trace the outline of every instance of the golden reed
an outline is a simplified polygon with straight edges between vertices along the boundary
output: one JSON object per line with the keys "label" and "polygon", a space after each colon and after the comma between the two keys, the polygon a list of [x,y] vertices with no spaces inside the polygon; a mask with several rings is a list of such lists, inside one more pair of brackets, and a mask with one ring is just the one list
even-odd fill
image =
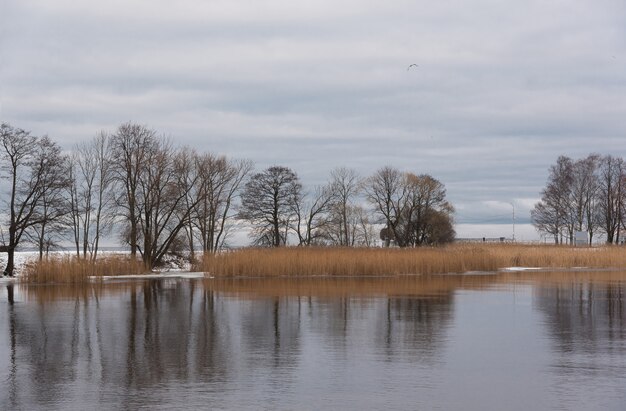
{"label": "golden reed", "polygon": [[[315,248],[289,247],[273,249],[248,248],[225,253],[207,254],[191,268],[195,271],[200,271],[214,277],[230,278],[251,277],[364,277],[482,272],[491,272],[508,267],[576,268],[602,268],[626,269],[626,248],[614,246],[583,248],[536,245],[486,244],[458,244],[442,247],[428,247],[409,249],[358,248],[335,248],[327,247]],[[23,271],[23,277],[26,282],[39,283],[78,283],[87,281],[91,276],[107,276],[148,273],[142,262],[125,255],[110,255],[92,262],[71,256],[56,257],[28,264]]]}
{"label": "golden reed", "polygon": [[464,273],[473,271],[490,272],[509,267],[573,268],[577,267],[626,269],[626,249],[621,247],[608,247],[581,248],[534,245],[489,244],[485,245],[459,244],[434,248],[429,247],[409,249],[333,248],[300,248],[292,247],[272,249],[243,249],[225,253],[205,255],[201,262],[192,267],[196,271],[203,271],[214,277],[296,277],[333,276],[381,276],[458,273]]}
{"label": "golden reed", "polygon": [[81,283],[87,281],[93,276],[109,276],[146,273],[147,271],[144,265],[141,261],[125,255],[108,255],[105,257],[99,258],[94,262],[73,256],[52,257],[38,261],[31,262],[26,264],[23,270],[23,277],[26,282],[35,283]]}

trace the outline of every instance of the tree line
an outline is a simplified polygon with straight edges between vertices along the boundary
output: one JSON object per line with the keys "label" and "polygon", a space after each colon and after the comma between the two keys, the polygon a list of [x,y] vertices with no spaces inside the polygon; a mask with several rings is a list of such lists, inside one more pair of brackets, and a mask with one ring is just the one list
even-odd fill
{"label": "tree line", "polygon": [[584,158],[576,160],[561,155],[549,169],[548,181],[541,193],[542,197],[531,212],[531,221],[537,230],[552,237],[556,244],[574,243],[575,231],[587,231],[589,244],[595,239],[604,236],[608,244],[619,244],[626,216],[626,164],[622,158],[608,155],[591,154]]}
{"label": "tree line", "polygon": [[63,243],[71,243],[77,257],[93,260],[97,258],[102,239],[112,234],[149,268],[161,265],[168,254],[187,252],[193,260],[195,252],[213,253],[225,246],[229,232],[236,225],[246,221],[255,245],[276,247],[292,243],[299,245],[373,246],[379,236],[387,247],[392,244],[402,247],[450,242],[454,237],[452,216],[454,209],[447,199],[444,185],[428,174],[417,175],[385,166],[366,179],[347,167],[332,170],[326,183],[308,190],[304,188],[295,172],[288,167],[274,166],[255,173],[252,161],[230,158],[175,145],[170,139],[145,126],[130,122],[121,125],[113,132],[101,132],[91,139],[78,144],[67,154],[48,136],[38,137],[25,130],[3,123],[0,127],[0,168],[2,178],[8,182],[0,213],[5,221],[0,228],[0,250],[8,254],[4,275],[14,275],[14,251],[23,243],[35,244],[42,259],[49,250]]}

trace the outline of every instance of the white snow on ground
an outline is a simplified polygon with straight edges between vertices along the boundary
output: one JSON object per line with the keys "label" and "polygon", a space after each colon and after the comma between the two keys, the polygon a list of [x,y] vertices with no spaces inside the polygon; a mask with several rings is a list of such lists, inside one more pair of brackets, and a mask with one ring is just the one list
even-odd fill
{"label": "white snow on ground", "polygon": [[[16,252],[14,256],[15,270],[16,277],[19,277],[21,273],[21,269],[27,262],[35,260],[38,258],[38,252],[32,251],[23,251],[21,252]],[[7,261],[7,253],[0,253],[0,277],[4,269],[5,269]]]}
{"label": "white snow on ground", "polygon": [[537,267],[507,267],[499,269],[499,271],[509,272],[516,271],[531,271],[542,270],[545,268]]}
{"label": "white snow on ground", "polygon": [[90,279],[93,280],[117,280],[140,279],[193,279],[204,278],[205,274],[202,272],[167,272],[163,273],[131,275],[107,276],[97,277],[99,276],[91,276]]}

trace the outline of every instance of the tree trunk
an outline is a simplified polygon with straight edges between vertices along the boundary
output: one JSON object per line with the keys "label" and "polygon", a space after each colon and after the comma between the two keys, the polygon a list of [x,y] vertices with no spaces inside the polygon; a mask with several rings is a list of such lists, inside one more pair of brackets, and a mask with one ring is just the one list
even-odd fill
{"label": "tree trunk", "polygon": [[8,247],[6,251],[7,253],[7,264],[3,274],[5,276],[13,277],[14,275],[14,248],[10,247]]}

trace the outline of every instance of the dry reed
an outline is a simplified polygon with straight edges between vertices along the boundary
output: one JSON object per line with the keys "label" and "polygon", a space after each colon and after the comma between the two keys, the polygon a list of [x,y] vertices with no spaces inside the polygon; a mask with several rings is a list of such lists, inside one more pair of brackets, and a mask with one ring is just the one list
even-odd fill
{"label": "dry reed", "polygon": [[33,283],[79,283],[88,281],[90,277],[95,276],[96,277],[146,273],[147,271],[144,265],[140,260],[134,259],[128,256],[119,256],[111,255],[92,261],[71,256],[53,257],[39,261],[28,263],[23,270],[23,278],[26,282]]}
{"label": "dry reed", "polygon": [[473,271],[490,272],[507,267],[571,268],[575,267],[598,268],[626,268],[626,249],[619,247],[576,248],[568,247],[525,245],[476,245],[462,244],[435,248],[396,249],[318,248],[244,249],[226,253],[206,255],[200,263],[194,266],[194,270],[205,272],[216,277],[288,277],[341,276],[385,276],[427,274],[464,273]]}

